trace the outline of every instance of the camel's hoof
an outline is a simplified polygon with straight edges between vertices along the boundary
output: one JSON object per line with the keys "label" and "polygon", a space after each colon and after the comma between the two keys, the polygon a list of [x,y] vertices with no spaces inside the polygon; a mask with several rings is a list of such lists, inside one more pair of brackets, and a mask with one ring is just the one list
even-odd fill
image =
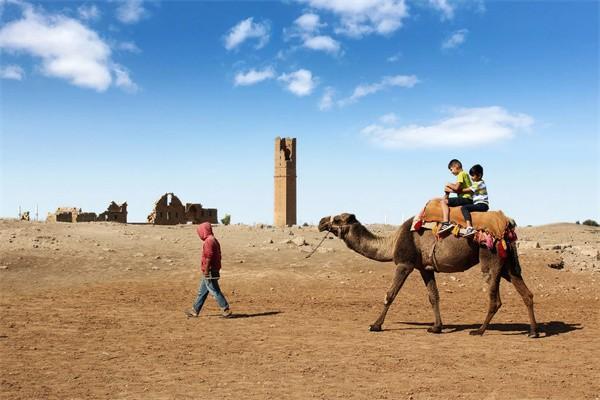
{"label": "camel's hoof", "polygon": [[480,330],[474,330],[469,332],[470,335],[479,336],[483,335],[484,332]]}
{"label": "camel's hoof", "polygon": [[528,335],[529,338],[539,338],[539,333],[537,332],[530,332]]}
{"label": "camel's hoof", "polygon": [[431,333],[438,334],[442,333],[442,327],[440,326],[433,326],[429,328],[428,327],[427,332]]}
{"label": "camel's hoof", "polygon": [[382,329],[380,325],[370,325],[369,331],[370,330],[372,332],[378,332],[382,331]]}

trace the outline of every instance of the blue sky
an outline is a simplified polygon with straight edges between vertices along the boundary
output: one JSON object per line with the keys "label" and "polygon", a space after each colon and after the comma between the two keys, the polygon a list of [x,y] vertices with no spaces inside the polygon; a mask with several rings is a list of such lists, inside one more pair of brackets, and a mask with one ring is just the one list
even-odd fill
{"label": "blue sky", "polygon": [[129,202],[129,221],[144,221],[156,199],[166,192],[174,192],[185,202],[198,202],[232,215],[234,223],[273,222],[273,140],[277,135],[298,138],[298,222],[317,222],[321,216],[346,211],[355,213],[362,222],[398,222],[419,211],[428,198],[440,196],[444,183],[453,180],[446,167],[451,158],[460,158],[467,169],[476,162],[483,165],[492,207],[513,216],[521,225],[600,218],[600,187],[598,2],[405,0],[313,0],[274,2],[125,1],[93,2],[35,2],[0,0],[0,47],[1,217],[15,217],[19,209],[34,211],[37,203],[41,217],[59,206],[77,206],[87,211],[102,212],[111,200]]}

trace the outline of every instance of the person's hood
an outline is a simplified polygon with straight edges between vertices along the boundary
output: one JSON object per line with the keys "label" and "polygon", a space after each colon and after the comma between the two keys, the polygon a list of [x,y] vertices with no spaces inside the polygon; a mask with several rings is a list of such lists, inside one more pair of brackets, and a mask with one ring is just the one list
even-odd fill
{"label": "person's hood", "polygon": [[204,222],[199,225],[197,229],[197,232],[200,238],[200,239],[204,241],[208,236],[213,235],[211,224],[208,222]]}

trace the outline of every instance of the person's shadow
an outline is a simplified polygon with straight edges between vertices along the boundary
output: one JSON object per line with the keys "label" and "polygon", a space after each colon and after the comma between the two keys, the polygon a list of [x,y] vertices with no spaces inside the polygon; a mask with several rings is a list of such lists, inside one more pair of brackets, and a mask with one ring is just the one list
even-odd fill
{"label": "person's shadow", "polygon": [[[267,312],[251,313],[232,313],[229,317],[228,315],[227,319],[250,318],[259,317],[263,317],[275,315],[282,313],[281,311],[265,311]],[[214,314],[210,316],[217,317],[223,317],[219,314]]]}
{"label": "person's shadow", "polygon": [[[562,321],[551,321],[543,323],[538,323],[538,330],[542,337],[547,337],[567,333],[576,330],[580,330],[584,328],[578,323],[569,324]],[[487,328],[487,331],[495,331],[506,332],[507,335],[528,335],[530,326],[529,324],[519,323],[490,323]],[[443,328],[443,333],[453,333],[468,330],[477,330],[482,324],[445,324]],[[386,330],[425,329],[431,326],[431,323],[415,322],[408,322],[400,321],[397,323],[408,325],[422,327],[424,328],[399,328],[383,329]]]}

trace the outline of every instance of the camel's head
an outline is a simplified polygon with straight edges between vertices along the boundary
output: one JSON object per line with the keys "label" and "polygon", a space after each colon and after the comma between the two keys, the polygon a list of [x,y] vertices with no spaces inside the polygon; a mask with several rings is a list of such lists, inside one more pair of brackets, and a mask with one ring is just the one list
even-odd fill
{"label": "camel's head", "polygon": [[330,216],[324,217],[320,220],[318,228],[319,228],[319,231],[331,231],[335,236],[341,237],[350,230],[352,226],[356,224],[360,224],[356,218],[354,214],[344,213],[334,216]]}

